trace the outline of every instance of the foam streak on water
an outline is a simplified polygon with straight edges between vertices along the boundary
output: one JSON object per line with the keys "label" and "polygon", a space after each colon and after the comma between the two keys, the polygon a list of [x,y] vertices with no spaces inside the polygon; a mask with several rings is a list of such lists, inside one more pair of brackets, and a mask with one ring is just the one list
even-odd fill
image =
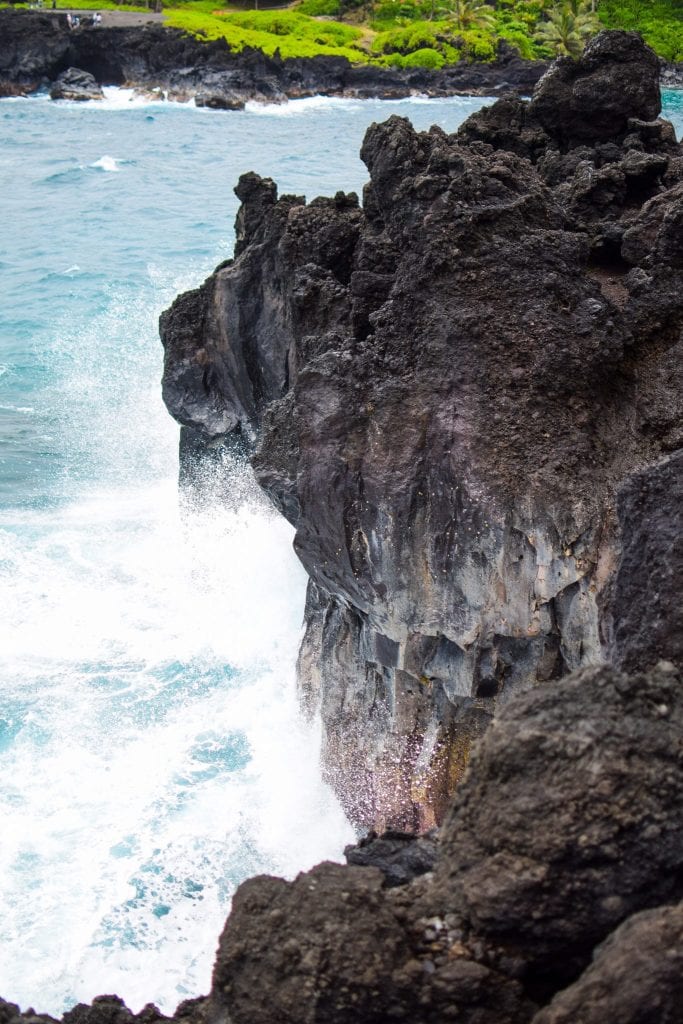
{"label": "foam streak on water", "polygon": [[180,999],[207,991],[216,940],[237,883],[262,870],[291,876],[324,857],[338,858],[352,832],[318,771],[318,730],[301,722],[296,703],[294,668],[303,608],[305,577],[291,550],[291,530],[267,505],[244,466],[225,466],[230,500],[180,516],[177,500],[177,430],[160,403],[157,317],[178,291],[195,285],[230,253],[236,202],[231,190],[240,173],[253,169],[275,178],[283,191],[314,195],[361,187],[366,173],[356,156],[366,125],[393,112],[409,116],[422,128],[436,121],[449,131],[484,100],[405,101],[391,104],[315,100],[225,114],[134,98],[110,89],[103,104],[53,104],[45,99],[0,101],[0,195],[4,204],[0,251],[0,848],[0,996],[56,1014],[101,992],[119,992],[136,1011],[149,999],[170,1012]]}

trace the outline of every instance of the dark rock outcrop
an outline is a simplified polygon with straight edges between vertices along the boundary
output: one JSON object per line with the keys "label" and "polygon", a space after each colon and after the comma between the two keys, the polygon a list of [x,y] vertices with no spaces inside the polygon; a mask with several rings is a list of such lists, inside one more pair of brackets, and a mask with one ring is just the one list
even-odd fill
{"label": "dark rock outcrop", "polygon": [[676,1024],[681,1020],[683,999],[683,904],[644,912],[629,919],[596,951],[594,962],[572,987],[556,995],[551,1004],[534,1017],[532,1024],[604,1024],[607,1020],[614,1024]]}
{"label": "dark rock outcrop", "polygon": [[[361,153],[371,175],[360,206],[354,194],[314,200],[278,195],[274,183],[249,173],[240,179],[236,255],[199,289],[179,298],[161,320],[165,349],[164,399],[196,447],[230,435],[252,450],[257,479],[296,528],[295,548],[311,578],[299,672],[304,703],[323,714],[326,771],[354,821],[367,826],[420,830],[439,820],[476,740],[497,708],[519,692],[605,658],[612,635],[621,636],[624,602],[609,603],[622,548],[615,496],[628,478],[680,446],[683,301],[680,229],[683,158],[670,125],[653,118],[658,111],[657,61],[634,33],[608,33],[594,39],[581,62],[560,61],[538,85],[530,102],[508,97],[475,115],[450,137],[438,128],[419,134],[401,117],[369,128]],[[663,654],[655,644],[639,666]]]}
{"label": "dark rock outcrop", "polygon": [[640,37],[633,33],[603,33],[590,44],[580,63],[568,57],[556,61],[544,78],[530,105],[530,111],[551,137],[568,144],[584,141],[591,143],[611,138],[625,132],[630,118],[651,122],[658,117],[661,105],[659,89],[659,61],[653,51],[644,51]]}
{"label": "dark rock outcrop", "polygon": [[50,91],[51,99],[62,99],[76,101],[98,100],[103,98],[103,91],[93,76],[87,72],[71,67],[60,74]]}
{"label": "dark rock outcrop", "polygon": [[679,675],[667,662],[650,675],[624,676],[607,667],[582,670],[559,684],[545,686],[520,697],[495,719],[477,750],[443,827],[434,884],[435,905],[456,908],[473,932],[494,947],[508,965],[519,961],[519,975],[530,974],[535,988],[543,984],[552,989],[578,972],[587,950],[602,941],[620,922],[638,910],[679,899],[683,880],[683,706]]}
{"label": "dark rock outcrop", "polygon": [[[683,452],[679,451],[662,462],[631,477],[618,494],[618,511],[622,541],[622,558],[614,581],[608,613],[614,618],[614,631],[611,637],[610,653],[614,661],[629,671],[639,669],[659,659],[668,659],[683,668],[683,610],[681,604],[681,582],[683,578]],[[681,375],[681,364],[674,371]]]}
{"label": "dark rock outcrop", "polygon": [[415,878],[427,873],[433,869],[436,860],[438,848],[437,832],[433,831],[424,835],[417,835],[413,833],[387,832],[380,836],[372,832],[355,845],[345,847],[344,854],[347,863],[351,865],[377,867],[384,876],[384,885],[388,887],[403,885]]}
{"label": "dark rock outcrop", "polygon": [[93,75],[100,84],[124,85],[161,90],[172,99],[187,100],[195,96],[201,105],[230,110],[239,109],[246,100],[277,101],[319,94],[359,97],[400,98],[419,92],[442,97],[459,93],[489,95],[506,91],[529,92],[547,68],[547,61],[523,61],[515,51],[503,44],[495,63],[469,64],[464,61],[442,70],[385,68],[378,66],[353,66],[346,58],[322,56],[282,60],[248,48],[239,52],[231,51],[224,40],[202,42],[181,32],[155,24],[139,27],[83,27],[71,33],[64,13],[0,10],[0,95],[14,95],[21,91],[29,92],[52,82],[69,66],[81,68]]}
{"label": "dark rock outcrop", "polygon": [[[471,1024],[587,1024],[671,1024],[679,1019],[683,874],[683,690],[681,676],[667,663],[633,677],[607,667],[588,669],[510,700],[481,741],[440,833],[432,870],[394,887],[377,867],[324,863],[290,882],[267,876],[254,877],[239,888],[220,940],[209,996],[181,1004],[172,1021],[192,1024],[440,1024],[451,1019]],[[103,997],[66,1013],[62,1024],[161,1024],[164,1020],[153,1005],[134,1016],[114,997]],[[0,1002],[0,1024],[52,1024],[48,1019]]]}

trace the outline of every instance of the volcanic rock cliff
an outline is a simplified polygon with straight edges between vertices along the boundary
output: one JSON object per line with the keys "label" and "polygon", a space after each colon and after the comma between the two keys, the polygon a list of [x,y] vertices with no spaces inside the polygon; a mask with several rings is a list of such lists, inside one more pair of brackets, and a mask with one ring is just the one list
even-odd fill
{"label": "volcanic rock cliff", "polygon": [[226,438],[246,446],[260,484],[296,529],[295,548],[310,577],[298,677],[306,707],[323,715],[325,771],[357,825],[423,829],[441,820],[475,739],[513,695],[607,659],[634,669],[683,654],[674,596],[680,519],[683,378],[683,155],[670,124],[659,119],[658,60],[634,33],[602,33],[578,61],[558,60],[528,101],[507,97],[470,118],[457,133],[419,132],[398,116],[368,130],[361,153],[370,175],[361,206],[354,194],[305,202],[250,172],[239,180],[236,254],[196,291],[182,295],[162,317],[165,402],[183,426],[188,460]]}
{"label": "volcanic rock cliff", "polygon": [[[683,161],[669,125],[661,121],[653,57],[633,35],[599,37],[579,63],[559,61],[528,104],[507,99],[470,119],[456,136],[416,132],[400,118],[370,129],[363,150],[371,175],[362,210],[353,196],[304,203],[252,174],[241,179],[236,256],[199,289],[181,297],[161,319],[167,357],[164,396],[183,426],[183,474],[190,490],[202,476],[196,467],[222,445],[249,452],[259,479],[297,529],[297,548],[311,576],[300,670],[303,694],[324,715],[328,770],[356,820],[419,823],[444,815],[440,831],[418,838],[394,830],[346,850],[348,865],[324,863],[290,882],[262,875],[240,885],[219,943],[210,994],[181,1004],[172,1019],[150,1004],[134,1016],[115,995],[67,1011],[62,1024],[472,1024],[681,1024],[683,992],[683,709],[681,357],[683,314]],[[55,1024],[50,1018],[0,1000],[0,1024]],[[491,720],[453,797],[448,799],[474,736]]]}
{"label": "volcanic rock cliff", "polygon": [[[252,99],[273,102],[315,94],[394,98],[417,92],[440,96],[467,93],[489,95],[506,90],[529,92],[547,67],[547,61],[523,61],[515,50],[502,42],[495,62],[471,63],[464,61],[443,69],[394,69],[368,65],[354,66],[345,57],[279,58],[248,47],[239,52],[230,49],[225,40],[201,41],[183,32],[158,24],[130,27],[82,27],[70,32],[65,13],[0,10],[0,96],[24,94],[57,82],[64,73],[92,75],[100,85],[123,85],[162,90],[170,99],[187,100],[194,96],[197,105],[221,109],[237,109]],[[68,98],[93,98],[71,94]]]}

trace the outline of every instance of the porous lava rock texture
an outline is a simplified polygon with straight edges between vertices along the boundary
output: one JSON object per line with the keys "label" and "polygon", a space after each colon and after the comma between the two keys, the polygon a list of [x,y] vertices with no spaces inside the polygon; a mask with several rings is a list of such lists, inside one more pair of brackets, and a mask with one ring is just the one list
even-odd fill
{"label": "porous lava rock texture", "polygon": [[[666,655],[677,614],[663,589],[655,631],[630,629],[634,530],[650,535],[658,514],[656,499],[629,499],[630,480],[669,457],[666,489],[679,488],[683,350],[683,156],[670,124],[660,120],[657,59],[635,34],[614,31],[595,38],[580,61],[560,60],[539,83],[530,102],[508,97],[473,116],[452,136],[435,127],[421,134],[399,116],[369,128],[361,152],[370,176],[361,205],[354,193],[312,200],[278,195],[275,183],[250,172],[239,180],[236,254],[197,290],[180,297],[160,320],[165,351],[164,398],[193,453],[227,439],[246,447],[261,485],[296,529],[295,548],[310,577],[298,674],[304,704],[323,715],[325,770],[353,821],[363,826],[422,830],[441,820],[474,741],[511,696],[604,660],[613,649],[634,670]],[[673,569],[673,541],[659,538],[659,565]]]}
{"label": "porous lava rock texture", "polygon": [[683,904],[643,912],[632,917],[596,950],[594,961],[576,983],[562,992],[533,1019],[533,1024],[622,1024],[675,1024],[682,1019],[681,1008],[683,1001]]}
{"label": "porous lava rock texture", "polygon": [[548,974],[550,987],[575,974],[589,948],[596,945],[627,917],[640,910],[679,899],[683,862],[683,708],[677,671],[669,662],[660,662],[657,673],[627,677],[606,666],[581,670],[557,685],[547,684],[517,698],[495,719],[474,754],[467,778],[459,788],[445,824],[434,879],[435,906],[455,908],[476,934],[497,947],[508,964],[520,960],[520,973],[531,974],[537,987]]}

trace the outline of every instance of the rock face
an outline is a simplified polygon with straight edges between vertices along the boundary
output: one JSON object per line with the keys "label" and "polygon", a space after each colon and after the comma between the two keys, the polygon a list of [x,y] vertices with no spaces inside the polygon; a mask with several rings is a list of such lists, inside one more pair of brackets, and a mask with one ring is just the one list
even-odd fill
{"label": "rock face", "polygon": [[607,667],[580,671],[558,685],[548,684],[517,699],[495,719],[477,750],[444,825],[434,884],[437,903],[456,908],[475,933],[497,948],[508,964],[519,959],[521,972],[532,973],[535,987],[546,981],[551,989],[566,977],[575,976],[589,946],[595,946],[624,919],[642,908],[679,899],[683,854],[683,711],[677,671],[666,662],[655,674],[628,678]]}
{"label": "rock face", "polygon": [[240,109],[248,99],[276,101],[318,94],[389,98],[400,98],[416,92],[442,96],[460,93],[489,95],[503,91],[529,92],[547,68],[547,61],[522,61],[516,52],[502,43],[496,62],[470,65],[464,61],[443,70],[387,68],[351,65],[346,58],[325,56],[282,60],[248,48],[236,54],[223,40],[202,43],[187,34],[158,25],[130,28],[82,27],[71,33],[64,13],[0,10],[0,96],[34,90],[56,79],[69,65],[81,68],[93,75],[100,84],[129,85],[164,91],[171,99],[186,100],[196,96],[200,105],[227,110]]}
{"label": "rock face", "polygon": [[642,654],[627,664],[639,667],[662,655],[662,645],[638,641],[627,622],[630,567],[612,588],[624,545],[624,566],[639,556],[629,546],[638,516],[649,531],[645,506],[615,500],[625,481],[681,445],[683,291],[681,281],[683,159],[670,124],[658,120],[657,61],[635,34],[607,32],[592,42],[581,61],[560,61],[538,85],[530,102],[507,97],[470,118],[456,135],[417,132],[401,117],[369,128],[361,153],[371,175],[360,206],[354,194],[305,202],[251,173],[241,177],[235,255],[199,289],[179,298],[160,323],[166,354],[163,398],[184,429],[187,449],[230,437],[250,449],[258,480],[296,528],[295,547],[310,577],[299,673],[304,702],[323,714],[326,770],[353,820],[364,826],[421,829],[440,820],[471,748],[495,711],[516,693],[603,660],[612,636],[620,651],[627,632]]}
{"label": "rock face", "polygon": [[628,670],[638,669],[661,658],[683,666],[683,615],[681,611],[681,581],[683,577],[683,451],[631,477],[618,494],[618,509],[622,541],[622,559],[613,584],[611,606],[608,611],[615,623],[610,652],[614,661]]}

